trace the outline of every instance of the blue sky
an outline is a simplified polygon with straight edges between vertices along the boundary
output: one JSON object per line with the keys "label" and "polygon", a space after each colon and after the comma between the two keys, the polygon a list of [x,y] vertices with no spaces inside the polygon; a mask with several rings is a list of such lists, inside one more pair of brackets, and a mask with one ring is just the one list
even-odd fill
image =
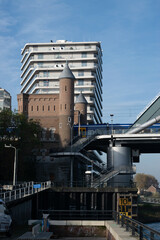
{"label": "blue sky", "polygon": [[[64,39],[72,41],[101,41],[103,50],[103,122],[110,122],[110,113],[114,114],[113,123],[131,123],[135,121],[136,117],[143,109],[160,91],[160,82],[159,84],[160,73],[160,0],[80,0],[0,0],[0,87],[4,88],[10,92],[12,96],[12,103],[13,109],[17,108],[16,96],[20,91],[20,70],[21,50],[27,42],[50,42],[51,38],[54,42],[59,39]],[[149,173],[154,174],[151,167],[146,164],[148,160],[143,160],[145,163],[141,168],[141,164],[137,165],[139,171],[152,171]],[[154,163],[159,165],[159,155],[155,157]],[[143,158],[147,158],[151,159],[151,155]],[[146,170],[144,169],[144,165],[146,165]]]}

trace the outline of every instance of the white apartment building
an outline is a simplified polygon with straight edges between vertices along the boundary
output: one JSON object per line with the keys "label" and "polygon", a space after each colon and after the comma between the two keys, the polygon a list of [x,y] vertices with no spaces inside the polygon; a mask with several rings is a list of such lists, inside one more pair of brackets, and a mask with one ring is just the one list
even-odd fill
{"label": "white apartment building", "polygon": [[102,123],[102,57],[101,42],[72,42],[64,40],[57,40],[56,42],[42,43],[27,43],[24,47],[21,52],[22,56],[21,63],[22,63],[21,70],[22,71],[21,78],[21,93],[34,94],[59,94],[59,82],[58,78],[64,67],[65,62],[67,61],[70,68],[75,77],[75,88],[74,93],[75,101],[81,91],[88,102],[87,109],[87,123]]}
{"label": "white apartment building", "polygon": [[3,110],[7,109],[11,109],[11,97],[9,93],[4,89],[0,88],[0,112]]}

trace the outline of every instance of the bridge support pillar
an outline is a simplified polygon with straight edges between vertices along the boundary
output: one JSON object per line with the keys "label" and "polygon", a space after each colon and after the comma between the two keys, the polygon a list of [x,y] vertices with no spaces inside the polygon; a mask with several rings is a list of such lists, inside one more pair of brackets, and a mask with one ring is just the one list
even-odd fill
{"label": "bridge support pillar", "polygon": [[113,171],[116,170],[121,170],[122,173],[123,171],[123,175],[120,175],[120,174],[114,177],[110,180],[108,181],[108,185],[110,186],[117,187],[121,186],[122,187],[130,186],[132,177],[131,175],[127,173],[127,170],[131,169],[132,164],[131,155],[131,149],[128,147],[115,146],[117,147],[110,146],[112,147],[108,147],[107,152],[107,166],[108,170],[112,169]]}

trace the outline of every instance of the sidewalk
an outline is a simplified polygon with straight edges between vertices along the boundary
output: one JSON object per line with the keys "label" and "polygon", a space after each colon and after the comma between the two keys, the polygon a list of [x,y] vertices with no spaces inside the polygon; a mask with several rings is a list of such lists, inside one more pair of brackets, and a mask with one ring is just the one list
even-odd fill
{"label": "sidewalk", "polygon": [[138,238],[136,237],[131,236],[131,232],[126,231],[125,228],[123,228],[115,222],[113,221],[106,221],[106,227],[110,232],[115,239],[120,240],[135,240]]}

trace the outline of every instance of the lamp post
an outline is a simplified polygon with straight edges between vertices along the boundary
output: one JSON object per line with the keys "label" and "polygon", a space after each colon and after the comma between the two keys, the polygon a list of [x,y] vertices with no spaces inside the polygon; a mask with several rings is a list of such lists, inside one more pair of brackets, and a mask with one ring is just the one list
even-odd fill
{"label": "lamp post", "polygon": [[[80,136],[80,125],[81,125],[80,121],[80,117],[81,113],[80,110],[73,110],[78,112],[78,136]],[[82,111],[83,111],[83,110],[82,109]]]}
{"label": "lamp post", "polygon": [[113,118],[114,114],[110,114],[111,120],[111,134],[113,134]]}
{"label": "lamp post", "polygon": [[13,187],[16,183],[16,179],[17,175],[16,173],[16,169],[17,165],[16,167],[17,163],[17,151],[16,147],[15,147],[10,144],[11,145],[6,145],[5,143],[5,147],[8,148],[13,148],[15,151],[14,159],[14,163],[13,176]]}
{"label": "lamp post", "polygon": [[70,127],[70,150],[72,153],[72,136],[73,130],[72,132],[73,128],[73,124],[72,126],[71,123],[66,124]]}
{"label": "lamp post", "polygon": [[114,159],[113,146],[113,118],[114,114],[110,114],[111,120],[111,154],[112,164],[112,168],[114,165]]}
{"label": "lamp post", "polygon": [[91,161],[91,167],[92,165],[91,170],[91,187],[93,187],[93,161]]}
{"label": "lamp post", "polygon": [[73,165],[72,152],[72,133],[73,125],[71,125],[71,123],[66,124],[70,127],[70,131],[71,139],[70,145],[71,157],[71,162],[70,175],[70,187],[74,186],[73,185]]}
{"label": "lamp post", "polygon": [[78,132],[78,136],[80,136],[80,114],[81,114],[79,110],[78,113],[78,125],[79,123]]}

